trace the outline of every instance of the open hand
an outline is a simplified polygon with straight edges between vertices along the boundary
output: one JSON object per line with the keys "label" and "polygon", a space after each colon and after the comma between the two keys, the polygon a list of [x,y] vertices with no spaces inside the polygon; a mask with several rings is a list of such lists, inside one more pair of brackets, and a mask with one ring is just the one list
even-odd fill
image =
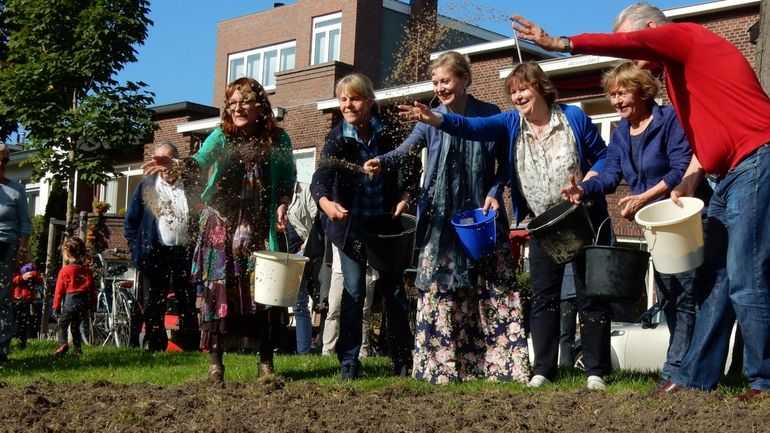
{"label": "open hand", "polygon": [[153,156],[151,160],[141,165],[141,169],[143,170],[145,175],[149,176],[160,172],[172,169],[173,165],[173,161],[171,157],[165,156]]}
{"label": "open hand", "polygon": [[562,190],[562,197],[567,201],[574,203],[580,203],[584,195],[584,191],[576,182],[574,175],[570,175],[568,183]]}
{"label": "open hand", "polygon": [[512,29],[517,33],[519,38],[529,41],[549,51],[559,51],[564,47],[563,42],[558,38],[552,37],[539,26],[521,16],[513,15],[510,18],[512,22]]}
{"label": "open hand", "polygon": [[408,105],[397,105],[400,111],[398,114],[401,118],[408,121],[425,123],[435,127],[439,127],[441,123],[442,118],[440,114],[431,111],[428,106],[417,101],[415,101],[412,106]]}
{"label": "open hand", "polygon": [[649,202],[647,199],[641,195],[630,195],[619,199],[618,204],[621,209],[621,216],[632,222],[636,213]]}

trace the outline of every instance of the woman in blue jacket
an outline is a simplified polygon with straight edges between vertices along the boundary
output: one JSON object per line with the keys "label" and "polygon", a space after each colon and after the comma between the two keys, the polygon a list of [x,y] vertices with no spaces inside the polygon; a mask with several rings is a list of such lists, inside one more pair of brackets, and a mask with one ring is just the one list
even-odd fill
{"label": "woman in blue jacket", "polygon": [[[528,62],[517,65],[506,79],[504,84],[517,110],[488,117],[467,117],[455,114],[434,112],[416,101],[413,106],[400,106],[404,118],[429,124],[454,136],[475,140],[502,140],[507,143],[514,219],[518,223],[531,214],[537,215],[562,201],[561,189],[570,176],[582,179],[596,174],[604,165],[606,147],[588,116],[576,107],[554,103],[557,96],[555,87],[536,63]],[[538,387],[551,383],[557,376],[558,348],[560,329],[560,291],[565,264],[558,264],[547,255],[536,239],[531,239],[529,257],[532,289],[532,307],[530,315],[530,327],[535,355],[532,378],[529,387]],[[585,256],[580,254],[574,261],[577,302],[581,325],[581,337],[589,389],[603,389],[605,385],[602,376],[611,372],[610,345],[610,312],[608,303],[585,297]],[[597,196],[589,210],[590,219],[596,226],[609,216],[603,196]],[[599,243],[608,243],[610,234],[606,233],[600,239]]]}
{"label": "woman in blue jacket", "polygon": [[[398,216],[406,209],[411,198],[411,191],[416,185],[414,178],[406,179],[399,185],[399,173],[395,172],[381,177],[368,177],[360,170],[365,161],[393,149],[395,145],[377,115],[377,107],[372,83],[365,75],[354,73],[344,77],[337,83],[335,91],[343,118],[327,135],[320,162],[311,182],[311,193],[322,213],[321,218],[325,234],[338,250],[344,280],[340,316],[340,333],[336,348],[341,367],[341,381],[357,380],[360,366],[359,355],[362,338],[362,315],[366,289],[365,281],[367,260],[362,227],[368,219],[388,213]],[[387,317],[389,344],[396,374],[406,375],[411,365],[411,347],[412,337],[408,322],[408,304],[400,273],[380,271],[378,285],[384,297]],[[394,254],[411,254],[411,252],[394,252]]]}
{"label": "woman in blue jacket", "polygon": [[[425,183],[418,201],[416,240],[421,250],[415,284],[420,290],[417,307],[413,377],[438,384],[483,378],[495,381],[524,381],[528,380],[529,366],[526,336],[522,321],[521,303],[516,284],[507,233],[508,220],[502,202],[502,191],[509,178],[507,147],[504,142],[492,140],[479,142],[461,139],[426,124],[418,124],[399,148],[367,162],[365,168],[375,172],[389,173],[413,160],[422,148],[427,147],[428,160],[425,170]],[[458,52],[446,52],[430,65],[435,96],[442,103],[435,111],[441,113],[462,113],[473,116],[489,116],[501,112],[497,106],[480,101],[467,93],[471,80],[470,62]],[[497,244],[494,253],[477,263],[471,262],[462,248],[451,224],[454,213],[482,207],[498,211]]]}
{"label": "woman in blue jacket", "polygon": [[[624,177],[631,190],[632,194],[620,199],[618,204],[623,217],[633,221],[636,212],[648,203],[667,198],[672,188],[679,184],[693,156],[683,129],[671,107],[661,107],[654,100],[661,85],[648,71],[640,69],[631,62],[623,62],[605,74],[602,80],[603,87],[613,105],[622,118],[619,124],[612,133],[605,166],[598,175],[578,184],[573,179],[564,191],[572,202],[579,202],[584,194],[592,195],[613,193]],[[690,343],[695,321],[695,301],[693,291],[694,270],[676,274],[662,274],[656,271],[655,278],[659,293],[659,300],[664,306],[664,312],[671,335],[666,361],[661,372],[662,384],[678,369]]]}

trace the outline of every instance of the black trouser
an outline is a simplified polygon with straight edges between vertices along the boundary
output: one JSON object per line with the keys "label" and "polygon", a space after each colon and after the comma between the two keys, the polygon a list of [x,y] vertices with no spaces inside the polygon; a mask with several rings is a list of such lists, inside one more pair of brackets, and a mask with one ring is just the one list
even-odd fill
{"label": "black trouser", "polygon": [[59,344],[68,343],[68,331],[72,331],[72,340],[75,349],[80,349],[82,340],[80,332],[80,325],[87,318],[91,301],[91,294],[86,292],[79,292],[75,293],[69,293],[64,296],[61,307],[61,311],[58,326],[59,330],[58,337]]}
{"label": "black trouser", "polygon": [[30,331],[34,326],[34,316],[32,311],[33,305],[31,302],[13,302],[13,309],[16,327],[16,335],[19,339],[19,345],[21,348],[25,347]]}
{"label": "black trouser", "polygon": [[177,303],[179,322],[179,333],[183,347],[187,350],[196,347],[197,321],[195,309],[195,289],[189,280],[191,265],[191,260],[188,248],[181,246],[163,246],[155,245],[151,257],[143,268],[141,273],[144,290],[144,300],[145,340],[147,348],[151,351],[165,351],[168,343],[164,320],[166,311],[166,303],[169,290],[174,292]]}
{"label": "black trouser", "polygon": [[[558,353],[561,318],[560,307],[561,287],[566,264],[557,264],[547,254],[534,237],[529,244],[529,254],[532,294],[532,304],[530,316],[530,326],[535,357],[533,369],[535,375],[542,375],[552,381],[556,378],[558,366]],[[587,375],[604,376],[612,371],[610,352],[610,308],[608,302],[597,300],[586,296],[585,281],[585,254],[581,252],[571,263],[574,271],[577,306],[580,322],[581,343]],[[610,235],[604,229],[599,244],[609,244]],[[597,228],[603,219],[592,217],[593,226]]]}

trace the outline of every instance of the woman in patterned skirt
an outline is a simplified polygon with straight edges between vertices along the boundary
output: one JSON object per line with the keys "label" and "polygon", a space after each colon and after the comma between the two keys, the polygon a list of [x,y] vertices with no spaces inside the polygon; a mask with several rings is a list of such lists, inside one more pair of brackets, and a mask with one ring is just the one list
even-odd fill
{"label": "woman in patterned skirt", "polygon": [[[413,377],[437,384],[485,378],[491,381],[526,381],[529,374],[527,342],[522,320],[520,297],[516,286],[512,260],[507,240],[508,222],[502,203],[502,191],[509,178],[507,150],[505,143],[492,140],[479,142],[461,139],[424,124],[417,124],[408,138],[396,150],[368,161],[365,168],[376,173],[387,172],[405,164],[417,155],[422,147],[428,148],[428,161],[425,171],[425,184],[418,202],[416,239],[422,249],[415,283],[420,290],[416,320]],[[472,81],[468,58],[456,52],[447,52],[430,65],[435,96],[442,103],[433,111],[441,113],[458,113],[470,116],[489,116],[501,112],[497,106],[480,101],[466,92]],[[497,210],[497,244],[494,252],[476,263],[463,250],[451,224],[451,217],[458,212],[482,207]]]}
{"label": "woman in patterned skirt", "polygon": [[225,350],[259,347],[260,358],[259,374],[273,374],[273,349],[276,335],[287,322],[286,309],[255,304],[252,298],[253,252],[266,249],[278,250],[277,229],[282,229],[287,224],[287,210],[296,177],[290,140],[286,132],[277,127],[270,103],[261,85],[254,79],[243,77],[228,84],[225,94],[225,109],[222,114],[222,126],[213,131],[196,154],[181,160],[154,160],[145,164],[145,171],[150,173],[161,170],[178,170],[188,177],[200,178],[214,166],[201,195],[206,206],[200,217],[200,231],[193,258],[192,279],[198,282],[201,293],[201,348],[210,354],[209,380],[220,386],[225,378],[222,357]]}

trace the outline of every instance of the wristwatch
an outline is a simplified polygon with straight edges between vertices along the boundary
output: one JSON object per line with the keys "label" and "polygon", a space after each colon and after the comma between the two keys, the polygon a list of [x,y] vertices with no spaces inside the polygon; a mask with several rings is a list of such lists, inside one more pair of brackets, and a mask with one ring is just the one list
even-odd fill
{"label": "wristwatch", "polygon": [[562,49],[559,51],[563,52],[567,52],[567,53],[571,52],[571,43],[569,37],[563,36],[562,36],[558,38],[562,41],[563,45]]}

